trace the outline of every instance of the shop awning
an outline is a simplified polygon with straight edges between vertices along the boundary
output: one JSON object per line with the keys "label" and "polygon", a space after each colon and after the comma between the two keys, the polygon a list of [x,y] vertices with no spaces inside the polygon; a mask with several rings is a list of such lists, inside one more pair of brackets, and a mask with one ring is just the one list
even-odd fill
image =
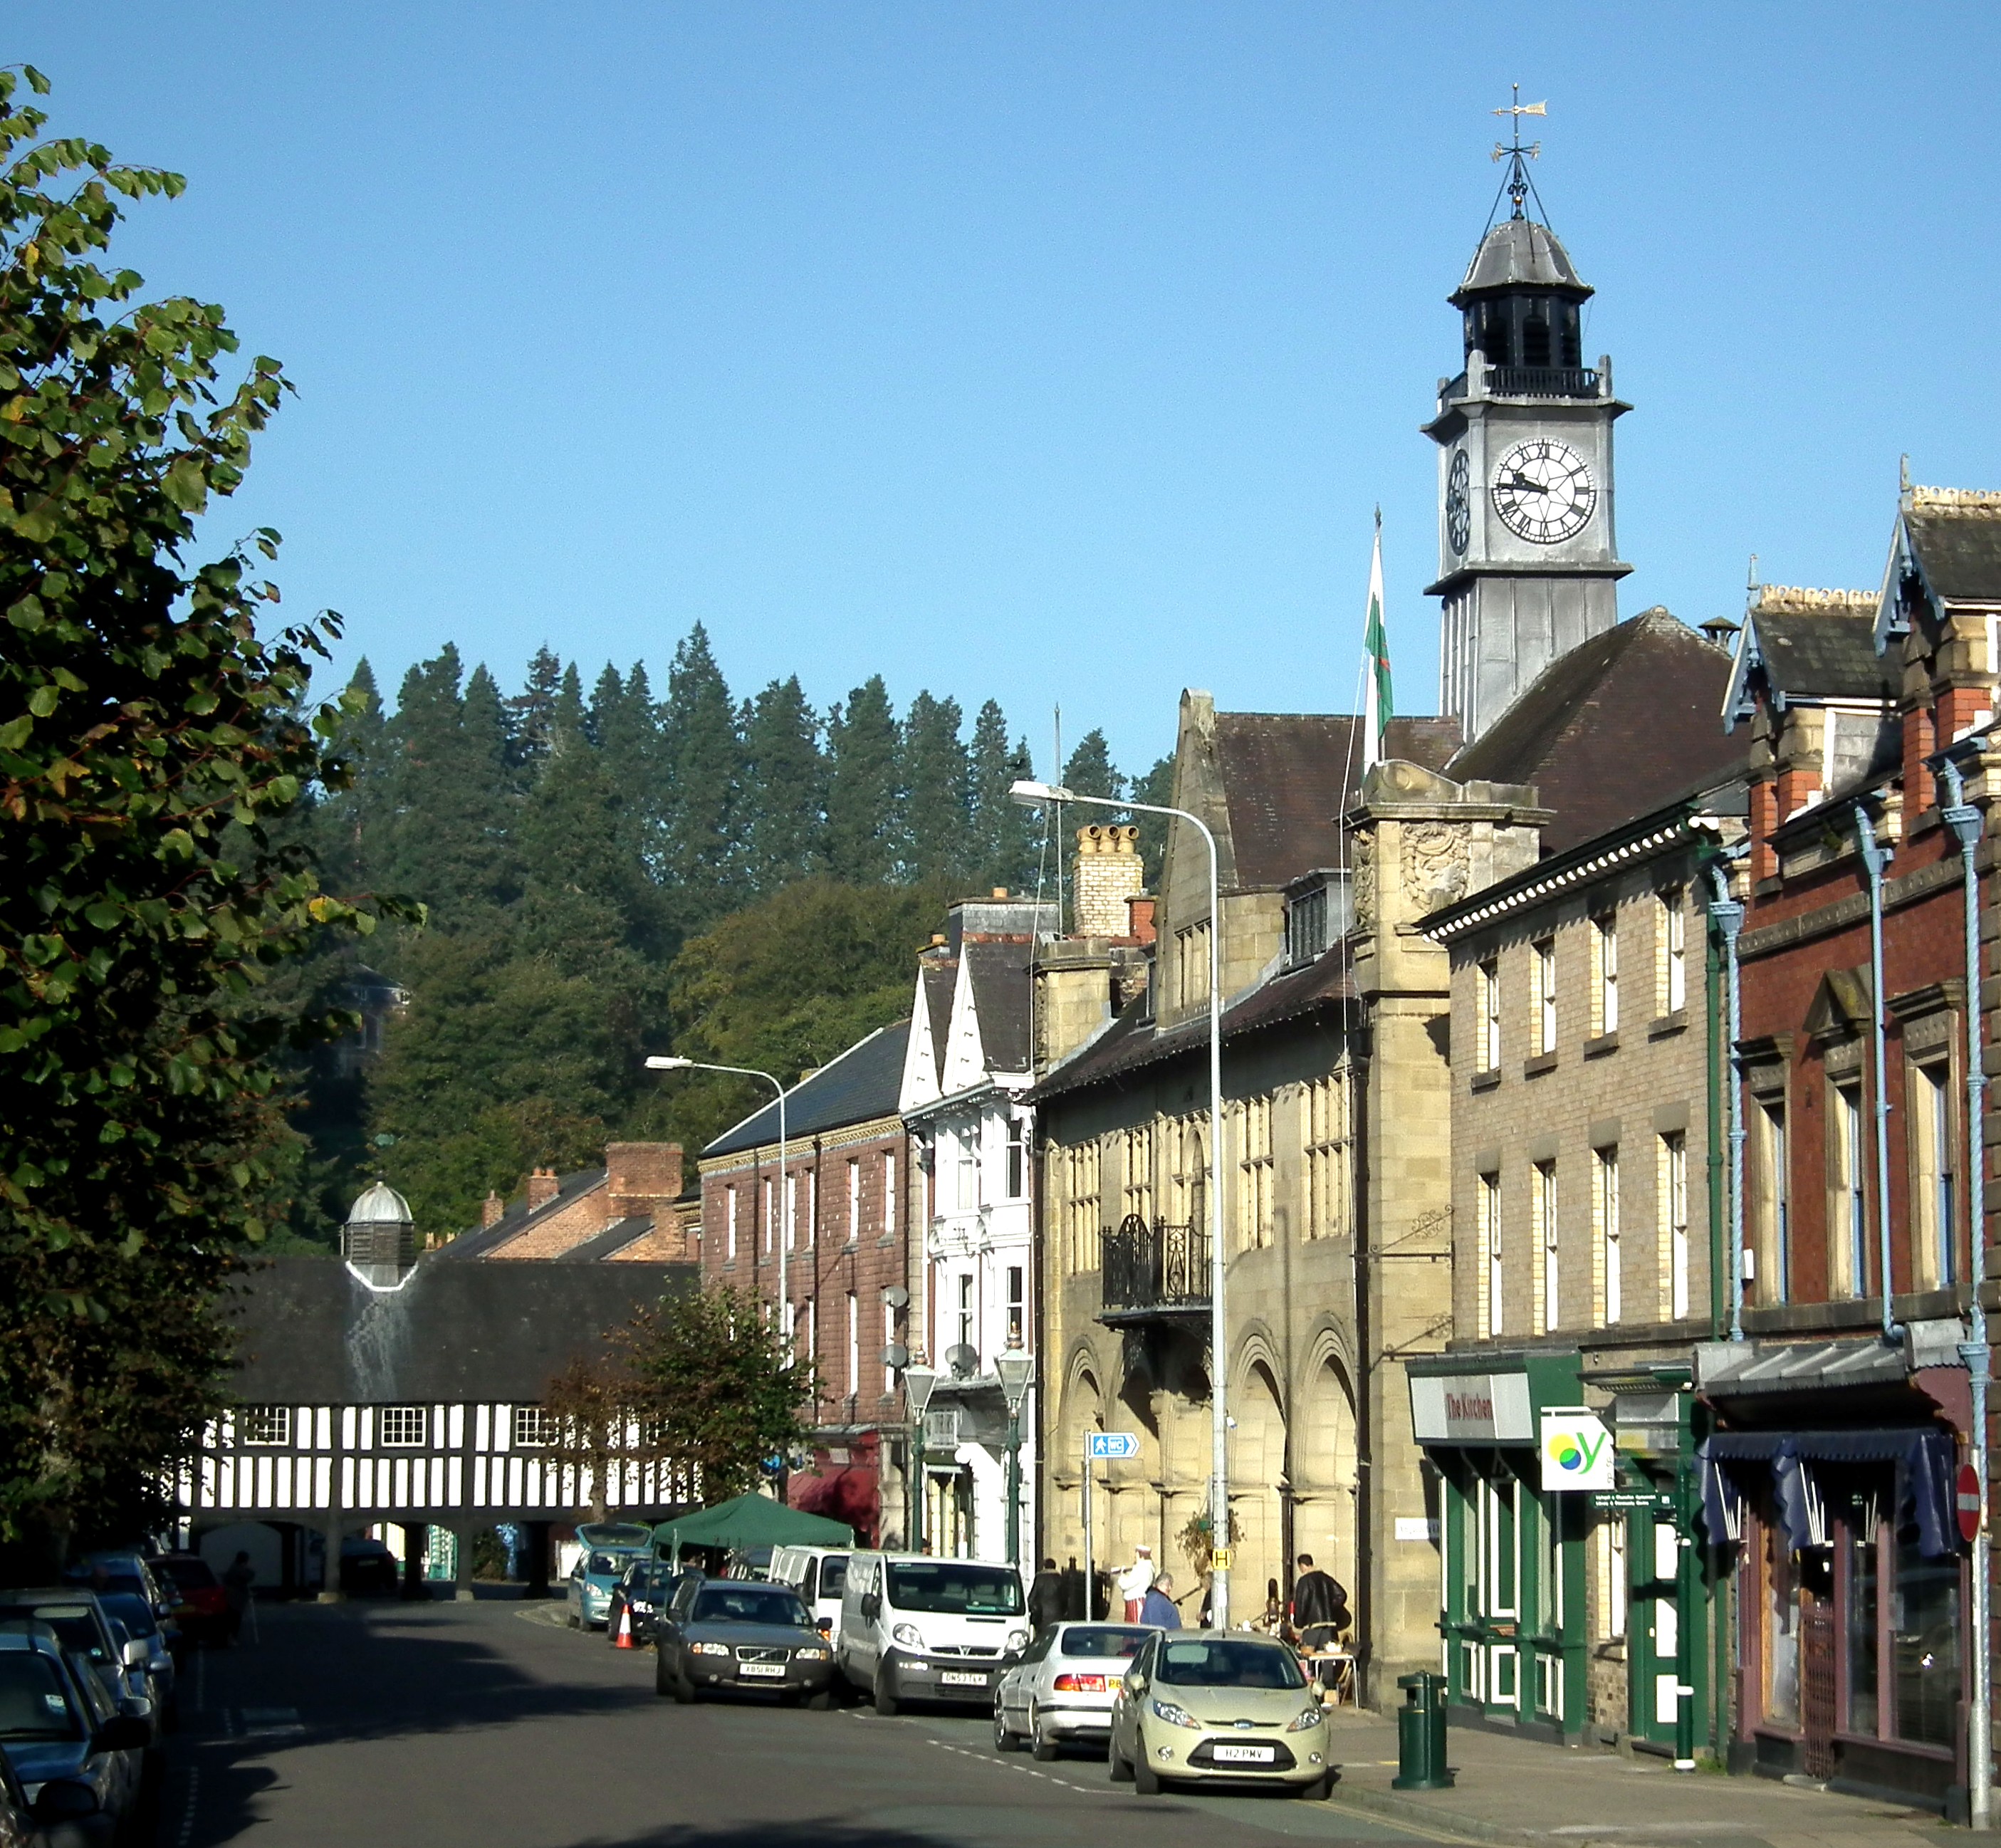
{"label": "shop awning", "polygon": [[1916,1524],[1922,1554],[1930,1558],[1953,1555],[1959,1550],[1953,1495],[1956,1453],[1952,1436],[1935,1426],[1865,1428],[1809,1432],[1714,1432],[1698,1447],[1704,1522],[1714,1543],[1735,1541],[1742,1535],[1744,1474],[1769,1470],[1780,1523],[1794,1550],[1828,1544],[1829,1537],[1818,1466],[1838,1467],[1888,1463],[1895,1467],[1895,1525]]}

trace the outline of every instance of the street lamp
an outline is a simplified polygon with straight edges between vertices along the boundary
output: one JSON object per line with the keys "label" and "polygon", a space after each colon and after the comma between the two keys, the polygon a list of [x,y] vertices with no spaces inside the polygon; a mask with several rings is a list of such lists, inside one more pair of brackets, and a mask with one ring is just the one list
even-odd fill
{"label": "street lamp", "polygon": [[997,1359],[995,1366],[1008,1411],[1007,1494],[1006,1520],[1008,1564],[1019,1564],[1019,1505],[1021,1494],[1020,1443],[1020,1409],[1034,1373],[1035,1360],[1013,1337],[1004,1352]]}
{"label": "street lamp", "polygon": [[[1022,779],[1011,785],[1011,799],[1026,806],[1075,803],[1171,816],[1185,820],[1201,834],[1207,850],[1211,905],[1209,952],[1209,1046],[1211,1098],[1208,1178],[1210,1229],[1212,1436],[1213,1456],[1210,1495],[1213,1557],[1227,1561],[1230,1557],[1227,1446],[1226,1275],[1221,1182],[1222,1106],[1220,1060],[1220,944],[1222,931],[1217,848],[1213,834],[1200,817],[1186,810],[1168,806],[1081,795],[1063,787]],[[1213,1625],[1220,1630],[1229,1627],[1229,1568],[1227,1564],[1212,1569],[1210,1606]]]}
{"label": "street lamp", "polygon": [[910,1549],[914,1554],[924,1552],[924,1424],[926,1411],[937,1380],[937,1371],[919,1359],[906,1366],[903,1372],[903,1387],[912,1422],[911,1481]]}
{"label": "street lamp", "polygon": [[698,1061],[681,1056],[654,1055],[645,1059],[646,1069],[660,1071],[698,1070],[753,1077],[771,1084],[776,1093],[778,1113],[778,1176],[774,1204],[781,1228],[777,1241],[778,1261],[778,1299],[786,1340],[788,1363],[795,1359],[795,1329],[788,1293],[788,1248],[792,1234],[791,1216],[785,1201],[786,1165],[788,1158],[786,1091],[777,1077],[763,1070]]}

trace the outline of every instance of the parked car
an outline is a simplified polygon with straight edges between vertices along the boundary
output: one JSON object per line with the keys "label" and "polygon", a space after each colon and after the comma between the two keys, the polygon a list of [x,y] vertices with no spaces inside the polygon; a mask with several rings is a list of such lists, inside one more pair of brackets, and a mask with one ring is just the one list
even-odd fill
{"label": "parked car", "polygon": [[172,1553],[151,1562],[171,1607],[170,1614],[182,1637],[191,1645],[201,1641],[226,1641],[229,1631],[229,1613],[226,1590],[207,1561],[193,1553]]}
{"label": "parked car", "polygon": [[787,1588],[737,1580],[687,1578],[679,1585],[656,1630],[656,1692],[687,1705],[709,1690],[771,1691],[788,1705],[803,1700],[818,1709],[830,1704],[831,1651],[796,1595]]}
{"label": "parked car", "polygon": [[134,1548],[99,1550],[84,1554],[63,1571],[64,1581],[77,1583],[101,1595],[125,1593],[143,1598],[160,1616],[170,1615],[172,1601],[169,1587],[164,1585],[151,1561]]}
{"label": "parked car", "polygon": [[87,1663],[114,1704],[147,1721],[150,1737],[158,1728],[158,1717],[153,1706],[145,1664],[151,1653],[144,1644],[117,1636],[104,1607],[94,1593],[72,1585],[0,1591],[0,1627],[47,1628],[74,1658]]}
{"label": "parked car", "polygon": [[112,1621],[115,1634],[144,1641],[148,1652],[143,1665],[147,1680],[146,1692],[158,1712],[162,1729],[170,1731],[178,1728],[177,1667],[169,1632],[171,1619],[164,1625],[145,1599],[131,1593],[113,1592],[99,1596],[99,1601]]}
{"label": "parked car", "polygon": [[399,1582],[400,1564],[384,1541],[360,1535],[344,1535],[340,1543],[338,1571],[339,1589],[349,1594],[396,1593]]}
{"label": "parked car", "polygon": [[614,1642],[622,1617],[630,1610],[632,1640],[635,1645],[643,1646],[653,1640],[659,1613],[668,1603],[679,1574],[665,1561],[643,1557],[630,1564],[613,1588],[606,1613],[607,1637]]}
{"label": "parked car", "polygon": [[784,1546],[774,1549],[769,1568],[771,1582],[788,1585],[796,1592],[812,1613],[823,1635],[837,1637],[850,1550],[813,1546]]}
{"label": "parked car", "polygon": [[1334,1779],[1325,1713],[1290,1648],[1276,1638],[1226,1631],[1163,1631],[1148,1639],[1120,1681],[1115,1697],[1108,1751],[1112,1780],[1133,1782],[1140,1794],[1157,1794],[1169,1780],[1230,1784],[1279,1781],[1307,1798],[1326,1796]]}
{"label": "parked car", "polygon": [[1064,1743],[1087,1742],[1101,1748],[1108,1738],[1117,1687],[1129,1662],[1156,1630],[1155,1627],[1068,1621],[1053,1626],[1035,1639],[1021,1659],[1001,1676],[994,1699],[994,1731],[997,1749],[1005,1752],[1026,1742],[1039,1761],[1053,1760]]}
{"label": "parked car", "polygon": [[1024,1589],[1018,1569],[1010,1565],[919,1555],[855,1552],[848,1561],[837,1646],[841,1672],[858,1690],[872,1696],[879,1713],[894,1714],[900,1701],[913,1699],[975,1705],[990,1711],[995,1688],[1002,1673],[1029,1645]]}
{"label": "parked car", "polygon": [[38,1786],[35,1799],[31,1802],[4,1749],[0,1746],[0,1848],[51,1848],[54,1842],[75,1840],[75,1831],[64,1827],[97,1815],[97,1797],[88,1785],[67,1780],[48,1780]]}
{"label": "parked car", "polygon": [[110,1843],[127,1832],[138,1801],[148,1728],[144,1719],[118,1712],[86,1661],[68,1651],[46,1630],[0,1631],[0,1745],[19,1779],[23,1794],[55,1848]]}

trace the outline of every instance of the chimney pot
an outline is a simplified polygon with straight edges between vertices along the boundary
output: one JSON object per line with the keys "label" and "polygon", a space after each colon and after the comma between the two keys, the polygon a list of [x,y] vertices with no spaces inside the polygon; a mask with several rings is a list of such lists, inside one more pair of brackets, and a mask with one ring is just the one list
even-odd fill
{"label": "chimney pot", "polygon": [[505,1202],[496,1191],[489,1191],[482,1209],[482,1228],[489,1228],[497,1223],[504,1216],[506,1210]]}
{"label": "chimney pot", "polygon": [[526,1185],[526,1195],[528,1210],[533,1212],[554,1199],[559,1191],[559,1180],[553,1170],[539,1167],[529,1175]]}
{"label": "chimney pot", "polygon": [[1127,901],[1142,888],[1144,867],[1137,851],[1138,828],[1133,824],[1091,824],[1077,830],[1077,854],[1074,878],[1075,934],[1084,937],[1112,938],[1130,933]]}

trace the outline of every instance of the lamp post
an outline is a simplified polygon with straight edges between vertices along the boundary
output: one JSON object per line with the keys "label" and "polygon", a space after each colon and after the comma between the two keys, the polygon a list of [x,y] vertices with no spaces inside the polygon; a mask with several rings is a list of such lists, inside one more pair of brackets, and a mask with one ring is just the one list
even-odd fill
{"label": "lamp post", "polygon": [[920,1554],[924,1550],[924,1425],[926,1411],[937,1380],[936,1371],[918,1358],[904,1368],[902,1378],[911,1421],[910,1550]]}
{"label": "lamp post", "polygon": [[1017,1564],[1019,1561],[1019,1506],[1021,1497],[1020,1409],[1034,1373],[1034,1359],[1021,1347],[1017,1337],[994,1363],[1008,1411],[1006,1526],[1008,1564]]}
{"label": "lamp post", "polygon": [[[788,1295],[788,1248],[792,1234],[791,1215],[785,1202],[786,1167],[788,1159],[786,1094],[785,1088],[774,1075],[755,1068],[744,1068],[698,1061],[680,1056],[649,1056],[645,1061],[646,1069],[661,1071],[697,1070],[753,1077],[771,1084],[776,1093],[778,1115],[778,1176],[774,1203],[781,1227],[777,1241],[778,1263],[778,1296],[780,1316],[783,1321],[788,1362],[795,1359],[795,1328]],[[756,1230],[753,1227],[753,1252]]]}
{"label": "lamp post", "polygon": [[[1222,1107],[1220,1046],[1221,914],[1216,842],[1210,829],[1198,816],[1178,808],[1081,795],[1063,787],[1025,780],[1012,784],[1010,797],[1026,806],[1074,803],[1170,816],[1184,820],[1201,834],[1207,851],[1211,907],[1209,951],[1209,1030],[1210,1123],[1207,1187],[1210,1222],[1212,1440],[1213,1456],[1210,1494],[1213,1557],[1227,1562],[1230,1559],[1227,1456],[1226,1272],[1221,1186]],[[1220,1630],[1229,1627],[1229,1565],[1226,1563],[1212,1569],[1210,1604],[1213,1625]]]}

